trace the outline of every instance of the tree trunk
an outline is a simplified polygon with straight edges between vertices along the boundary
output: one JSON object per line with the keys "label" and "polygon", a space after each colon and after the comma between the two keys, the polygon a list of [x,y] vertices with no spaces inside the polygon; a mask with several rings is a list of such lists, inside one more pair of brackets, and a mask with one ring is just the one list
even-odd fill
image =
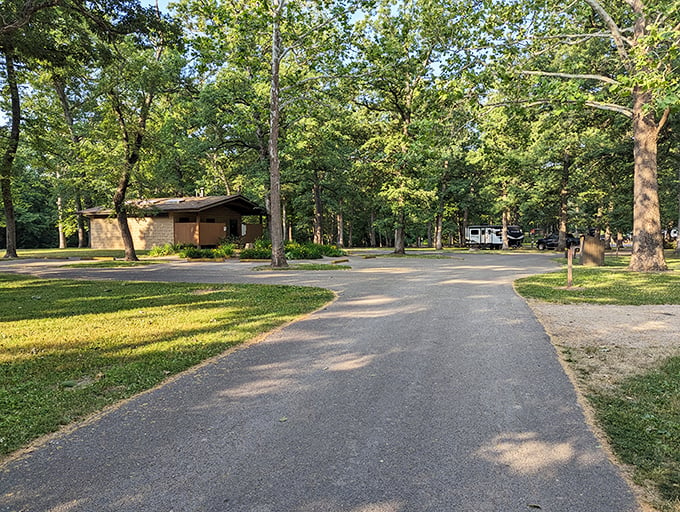
{"label": "tree trunk", "polygon": [[508,209],[504,207],[502,214],[502,250],[509,250],[508,230],[509,218],[509,214]]}
{"label": "tree trunk", "polygon": [[402,209],[397,216],[397,223],[395,227],[394,236],[394,254],[405,254],[405,215]]}
{"label": "tree trunk", "polygon": [[443,215],[440,213],[438,213],[435,220],[435,240],[434,245],[436,250],[443,250]]}
{"label": "tree trunk", "polygon": [[344,221],[342,209],[340,209],[336,216],[337,224],[337,247],[344,248],[345,244],[344,239]]}
{"label": "tree trunk", "polygon": [[[66,243],[66,238],[64,230],[64,217],[62,199],[61,195],[59,195],[56,200],[58,216],[58,226],[59,249],[65,249],[67,244]],[[59,175],[57,175],[57,180],[59,179]]]}
{"label": "tree trunk", "polygon": [[272,254],[271,265],[275,268],[284,268],[288,266],[285,256],[283,238],[283,233],[281,207],[280,164],[278,148],[278,144],[280,117],[280,105],[279,100],[280,86],[279,82],[280,64],[282,50],[281,46],[280,21],[285,5],[285,0],[279,0],[274,17],[272,27],[272,50],[270,104],[270,125],[269,150],[270,178],[270,236],[272,244]]}
{"label": "tree trunk", "polygon": [[3,202],[6,226],[6,250],[4,258],[17,258],[16,233],[16,220],[12,194],[12,170],[19,143],[21,118],[21,110],[18,86],[13,56],[13,49],[9,47],[4,47],[7,85],[10,91],[11,109],[11,127],[5,151],[2,157],[0,172],[0,186]]}
{"label": "tree trunk", "polygon": [[[56,77],[54,80],[54,87],[61,103],[65,121],[68,128],[73,148],[71,155],[71,159],[76,160],[79,156],[76,149],[81,139],[77,136],[74,130],[75,123],[66,92],[65,86],[63,82]],[[85,233],[84,216],[78,213],[77,214],[78,248],[83,248],[87,247]],[[75,189],[76,212],[82,211],[82,201],[80,189],[78,184]],[[60,229],[60,247],[61,245],[61,238],[63,235]],[[62,214],[60,210],[60,221]]]}
{"label": "tree trunk", "polygon": [[114,207],[119,228],[125,249],[125,261],[138,261],[131,233],[129,227],[126,208],[125,207],[125,198],[130,179],[130,171],[126,168],[121,176],[113,199]]}
{"label": "tree trunk", "polygon": [[566,251],[566,239],[568,224],[568,205],[569,191],[568,187],[569,183],[570,171],[573,160],[569,153],[565,153],[563,159],[562,172],[560,178],[560,195],[558,241],[557,250],[561,252]]}
{"label": "tree trunk", "polygon": [[[82,214],[78,213],[77,216],[78,247],[79,248],[85,248],[89,245],[87,241],[84,218]],[[76,209],[79,213],[79,211],[83,210],[82,198],[79,190],[76,190]]]}
{"label": "tree trunk", "polygon": [[466,247],[465,236],[466,230],[468,226],[468,218],[469,212],[466,207],[463,212],[463,218],[461,223],[459,223],[459,247]]}
{"label": "tree trunk", "polygon": [[370,214],[370,225],[369,230],[370,246],[372,247],[376,247],[376,240],[375,219],[375,212],[372,210]]}
{"label": "tree trunk", "polygon": [[313,186],[314,208],[313,235],[313,242],[317,244],[323,244],[323,211],[321,197],[321,188],[318,182],[318,177]]}
{"label": "tree trunk", "polygon": [[636,87],[633,94],[634,103],[633,112],[634,159],[635,165],[634,177],[633,240],[633,247],[629,270],[639,272],[662,271],[667,270],[663,250],[663,242],[661,230],[657,170],[657,150],[658,126],[654,119],[654,114],[646,109],[650,102],[650,93],[642,92]]}

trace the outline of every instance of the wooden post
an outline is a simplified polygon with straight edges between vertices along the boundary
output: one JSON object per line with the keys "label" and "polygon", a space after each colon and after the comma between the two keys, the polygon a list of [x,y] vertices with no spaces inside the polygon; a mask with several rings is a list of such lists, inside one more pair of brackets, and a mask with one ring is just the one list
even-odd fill
{"label": "wooden post", "polygon": [[573,260],[574,254],[576,247],[572,246],[568,249],[567,254],[568,263],[567,272],[567,288],[571,288],[573,284]]}

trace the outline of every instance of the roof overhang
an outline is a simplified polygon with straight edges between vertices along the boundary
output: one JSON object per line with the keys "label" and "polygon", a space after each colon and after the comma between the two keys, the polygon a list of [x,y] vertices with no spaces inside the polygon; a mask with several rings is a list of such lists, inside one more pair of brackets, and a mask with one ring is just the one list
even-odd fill
{"label": "roof overhang", "polygon": [[[173,212],[182,213],[199,213],[217,207],[226,207],[242,215],[262,215],[266,212],[260,206],[241,195],[227,196],[183,197],[175,198],[163,198],[139,199],[126,201],[126,205],[130,208],[130,216],[152,216],[160,214]],[[113,209],[102,207],[94,207],[78,212],[88,217],[112,216]]]}

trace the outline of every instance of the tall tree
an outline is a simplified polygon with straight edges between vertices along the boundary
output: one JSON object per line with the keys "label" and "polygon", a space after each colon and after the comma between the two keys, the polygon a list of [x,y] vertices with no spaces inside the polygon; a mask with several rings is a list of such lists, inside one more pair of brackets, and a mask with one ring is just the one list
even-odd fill
{"label": "tall tree", "polygon": [[[346,0],[330,3],[314,0],[290,3],[285,0],[264,1],[256,0],[241,3],[185,1],[180,4],[180,13],[191,21],[195,28],[194,45],[206,58],[207,69],[227,69],[256,83],[261,92],[265,86],[267,91],[268,131],[265,145],[260,143],[260,154],[267,159],[269,188],[268,201],[270,235],[272,243],[272,266],[279,267],[287,265],[283,248],[283,222],[281,189],[282,175],[285,171],[282,167],[281,150],[285,141],[284,125],[294,119],[286,114],[296,102],[309,101],[310,91],[319,90],[334,79],[328,71],[329,63],[334,61],[333,55],[340,55],[343,39],[337,35],[340,27],[347,23],[353,10],[349,6],[360,2]],[[224,62],[216,65],[214,56],[222,56]],[[255,138],[262,143],[264,134],[260,131]],[[260,112],[254,108],[253,115],[260,117]],[[257,120],[256,124],[259,130],[263,124]]]}
{"label": "tall tree", "polygon": [[659,135],[667,121],[671,108],[680,104],[677,91],[680,86],[677,53],[680,48],[677,23],[680,6],[673,0],[627,0],[623,2],[606,2],[602,0],[582,0],[568,4],[549,1],[509,2],[505,16],[512,20],[512,11],[520,14],[512,36],[513,55],[521,57],[520,68],[524,75],[536,77],[553,89],[549,96],[544,88],[542,93],[553,101],[572,102],[580,105],[618,113],[630,119],[634,143],[633,154],[635,169],[633,201],[633,251],[629,269],[636,271],[658,271],[667,269],[663,254],[658,193],[657,144]]}
{"label": "tall tree", "polygon": [[91,57],[93,49],[90,42],[96,32],[110,38],[120,34],[143,30],[147,26],[149,9],[143,9],[137,0],[114,0],[103,5],[96,1],[50,0],[39,2],[28,0],[8,0],[0,4],[0,56],[3,60],[3,78],[5,93],[10,100],[2,104],[8,107],[7,139],[2,149],[3,155],[0,161],[0,184],[5,212],[7,247],[5,257],[16,257],[16,231],[12,192],[12,178],[14,161],[20,140],[22,116],[17,66],[20,62],[26,70],[63,64],[70,55],[78,59],[87,59]]}

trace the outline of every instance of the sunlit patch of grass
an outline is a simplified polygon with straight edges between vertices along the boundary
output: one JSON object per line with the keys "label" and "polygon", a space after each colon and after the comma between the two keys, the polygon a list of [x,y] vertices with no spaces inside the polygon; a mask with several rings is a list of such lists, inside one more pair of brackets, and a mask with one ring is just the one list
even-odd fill
{"label": "sunlit patch of grass", "polygon": [[319,307],[333,298],[332,292],[316,288],[252,285],[211,285],[210,290],[199,284],[51,280],[0,274],[0,383],[0,453],[10,453],[35,438],[118,400],[152,387],[171,375],[184,370],[239,343],[246,341]]}
{"label": "sunlit patch of grass", "polygon": [[666,272],[648,273],[637,273],[626,270],[630,257],[608,257],[604,260],[609,264],[603,267],[586,267],[575,265],[573,271],[573,287],[567,288],[567,272],[566,268],[558,272],[533,276],[517,280],[514,285],[518,293],[524,297],[559,303],[591,303],[629,305],[680,304],[680,259],[672,257],[666,258],[670,269]]}

